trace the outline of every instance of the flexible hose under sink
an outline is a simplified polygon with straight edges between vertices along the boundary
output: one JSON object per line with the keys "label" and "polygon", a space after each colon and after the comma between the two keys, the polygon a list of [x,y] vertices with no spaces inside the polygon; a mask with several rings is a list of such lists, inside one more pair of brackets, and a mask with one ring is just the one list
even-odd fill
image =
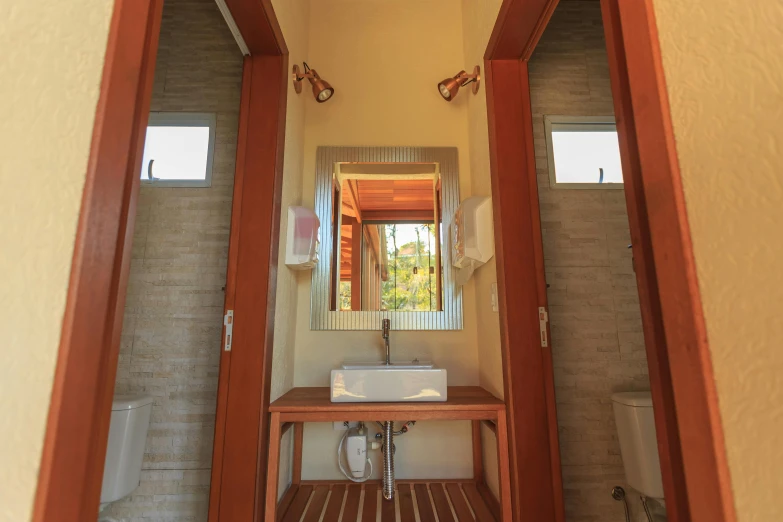
{"label": "flexible hose under sink", "polygon": [[395,478],[394,473],[394,447],[393,443],[394,431],[394,426],[393,421],[385,421],[384,427],[383,464],[383,498],[391,501],[394,497]]}

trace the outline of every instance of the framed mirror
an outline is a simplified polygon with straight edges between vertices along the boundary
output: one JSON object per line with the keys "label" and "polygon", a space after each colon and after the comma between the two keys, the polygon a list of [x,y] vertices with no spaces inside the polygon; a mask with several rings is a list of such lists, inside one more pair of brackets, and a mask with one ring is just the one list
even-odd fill
{"label": "framed mirror", "polygon": [[459,185],[456,148],[400,147],[319,147],[317,152],[315,209],[321,224],[320,261],[314,270],[311,293],[311,330],[380,330],[382,319],[389,318],[394,330],[462,330],[462,295],[455,283],[446,238],[448,227],[459,203]]}

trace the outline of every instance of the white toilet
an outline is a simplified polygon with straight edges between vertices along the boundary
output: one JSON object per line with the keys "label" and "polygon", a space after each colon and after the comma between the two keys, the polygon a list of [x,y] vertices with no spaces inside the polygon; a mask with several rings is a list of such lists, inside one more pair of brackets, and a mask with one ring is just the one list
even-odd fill
{"label": "white toilet", "polygon": [[116,395],[113,400],[108,443],[103,478],[100,505],[101,511],[110,503],[120,499],[128,495],[138,487],[140,479],[140,475],[152,408],[153,398],[146,396]]}
{"label": "white toilet", "polygon": [[655,522],[665,521],[664,497],[651,395],[649,391],[643,392],[627,392],[615,393],[611,396],[626,479],[630,486],[649,499],[648,505]]}

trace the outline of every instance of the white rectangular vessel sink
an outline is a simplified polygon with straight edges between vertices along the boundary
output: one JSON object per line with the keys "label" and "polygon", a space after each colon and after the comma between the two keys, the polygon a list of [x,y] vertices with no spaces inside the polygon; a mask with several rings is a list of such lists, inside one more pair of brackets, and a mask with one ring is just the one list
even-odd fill
{"label": "white rectangular vessel sink", "polygon": [[442,402],[447,400],[447,373],[445,369],[436,368],[432,363],[413,361],[386,365],[382,363],[346,363],[339,369],[331,370],[331,402]]}

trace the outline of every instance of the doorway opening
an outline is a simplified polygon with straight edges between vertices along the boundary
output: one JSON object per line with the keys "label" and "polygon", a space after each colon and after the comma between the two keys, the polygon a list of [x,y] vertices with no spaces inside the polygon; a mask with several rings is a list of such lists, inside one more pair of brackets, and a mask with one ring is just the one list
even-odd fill
{"label": "doorway opening", "polygon": [[[684,203],[651,0],[632,2],[601,0],[600,6],[608,59],[609,78],[620,152],[636,280],[638,292],[667,515],[669,521],[705,520],[726,522],[735,520],[720,422]],[[563,484],[552,351],[553,338],[548,319],[547,282],[538,187],[541,176],[547,184],[548,171],[540,172],[537,180],[534,103],[531,87],[535,64],[533,57],[559,3],[555,0],[505,0],[485,54],[491,165],[496,241],[501,330],[506,400],[511,412],[512,492],[516,516],[564,522]],[[611,199],[610,191],[601,191],[601,199]]]}
{"label": "doorway opening", "polygon": [[[140,173],[141,185],[138,196],[115,387],[115,396],[139,396],[153,399],[138,489],[128,496],[124,487],[110,494],[103,490],[101,519],[191,517],[204,520],[207,516],[222,334],[243,65],[243,55],[214,0],[165,0],[164,4],[149,116]],[[166,492],[166,502],[149,502],[157,492]],[[107,469],[105,476],[121,476],[121,470]],[[119,427],[116,422],[110,425],[110,438]],[[108,454],[119,450],[110,444]]]}
{"label": "doorway opening", "polygon": [[[226,310],[255,320],[233,324],[232,351],[222,350],[221,322],[198,332],[217,340],[211,352],[196,356],[203,365],[169,361],[169,370],[195,366],[197,374],[187,382],[166,383],[165,367],[152,350],[145,363],[137,350],[139,316],[126,327],[135,327],[132,357],[125,353],[117,387],[128,391],[160,392],[159,404],[188,401],[188,382],[203,379],[189,405],[198,411],[182,412],[173,426],[182,428],[192,420],[204,442],[161,432],[152,448],[176,447],[174,438],[193,450],[192,460],[175,450],[154,456],[148,468],[183,460],[188,467],[210,467],[211,470],[196,477],[190,486],[209,485],[209,519],[252,519],[262,502],[256,502],[257,492],[266,490],[263,474],[256,473],[265,467],[266,410],[269,400],[268,373],[272,335],[276,273],[273,264],[258,264],[257,259],[277,259],[282,180],[283,133],[289,84],[287,50],[270,1],[228,0],[219,2],[245,56],[234,55],[221,66],[218,75],[234,75],[227,82],[238,88],[226,99],[216,95],[215,134],[234,134],[235,155],[219,140],[214,144],[211,177],[207,175],[211,126],[205,167],[185,183],[198,183],[200,188],[165,188],[168,174],[153,162],[141,169],[151,102],[161,102],[156,110],[173,110],[163,103],[188,94],[188,83],[199,83],[199,62],[178,65],[183,75],[162,84],[154,82],[159,40],[171,35],[161,35],[163,0],[115,1],[78,227],[33,520],[96,520],[100,498],[127,296],[134,303],[133,283],[127,295],[129,277],[150,281],[147,276],[131,272],[134,229],[138,208],[139,231],[145,230],[145,247],[150,247],[150,238],[160,235],[165,243],[167,226],[188,229],[191,219],[177,220],[192,211],[222,208],[220,224],[205,223],[206,230],[188,230],[193,235],[209,235],[204,241],[218,262],[190,275],[211,288],[180,299],[187,304],[206,304],[210,315],[221,317]],[[134,307],[140,317],[167,332],[149,332],[138,347],[151,348],[159,341],[176,348],[187,327],[173,333],[179,319],[158,320],[156,306],[163,306],[169,297]],[[172,240],[176,254],[167,260],[166,249],[145,248],[143,265],[164,271],[168,263],[203,256]],[[211,2],[184,6],[203,16],[207,10],[213,19],[217,9]],[[208,420],[213,411],[217,360],[220,360],[216,419]],[[184,198],[189,193],[201,195],[168,206],[162,193]],[[143,204],[150,197],[158,203],[155,211],[146,216]],[[254,390],[247,395],[229,394],[229,387]],[[206,516],[206,499],[197,499],[199,513]],[[131,373],[150,374],[134,385]],[[257,432],[247,437],[247,423],[257,427]],[[139,190],[144,172],[148,175],[141,197]],[[203,194],[221,193],[215,202]],[[168,41],[172,59],[177,46]],[[209,45],[209,52],[216,52],[222,45]],[[149,475],[165,475],[165,470],[154,470]],[[184,5],[172,0],[170,10]],[[172,35],[187,27],[171,27]],[[153,425],[164,418],[153,414]],[[207,442],[214,428],[214,444]]]}
{"label": "doorway opening", "polygon": [[[537,188],[552,354],[558,436],[566,520],[576,522],[600,519],[609,522],[625,522],[624,506],[610,497],[613,486],[620,486],[629,492],[626,497],[633,520],[644,518],[642,506],[625,481],[624,464],[632,455],[622,455],[613,405],[618,393],[650,391],[641,313],[633,259],[609,69],[600,4],[596,2],[561,2],[556,8],[528,63]],[[650,489],[646,495],[663,497],[662,491]]]}

